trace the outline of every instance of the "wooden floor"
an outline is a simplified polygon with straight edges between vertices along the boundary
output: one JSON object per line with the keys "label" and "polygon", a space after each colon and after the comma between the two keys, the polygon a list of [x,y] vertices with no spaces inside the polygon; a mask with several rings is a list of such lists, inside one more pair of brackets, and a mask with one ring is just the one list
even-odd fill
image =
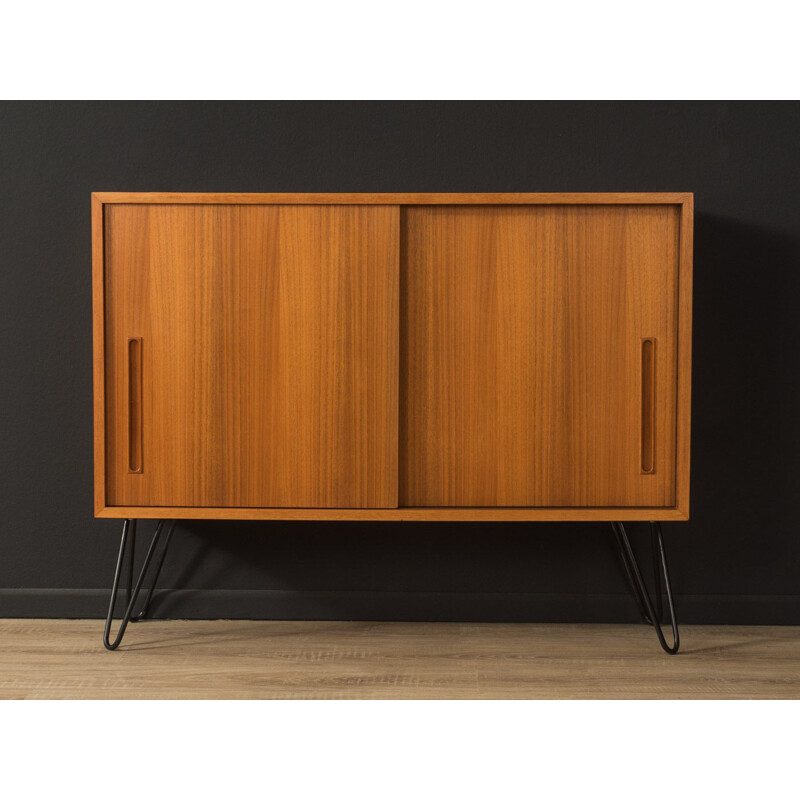
{"label": "wooden floor", "polygon": [[437,698],[800,698],[800,627],[683,626],[681,654],[673,658],[661,652],[652,630],[645,626],[599,625],[222,621],[149,621],[130,626],[120,650],[106,653],[101,644],[101,620],[0,620],[0,698],[209,698],[384,699]]}

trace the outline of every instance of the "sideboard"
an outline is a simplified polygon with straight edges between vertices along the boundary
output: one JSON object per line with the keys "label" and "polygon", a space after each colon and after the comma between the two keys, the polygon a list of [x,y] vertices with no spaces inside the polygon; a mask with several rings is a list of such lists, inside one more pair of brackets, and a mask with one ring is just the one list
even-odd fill
{"label": "sideboard", "polygon": [[[118,645],[128,620],[145,615],[132,612],[148,569],[160,571],[175,519],[611,521],[640,607],[669,653],[679,646],[660,522],[686,520],[689,512],[691,325],[693,195],[689,193],[438,194],[215,194],[99,192],[92,195],[93,241],[95,515],[125,520],[106,631],[106,646]],[[626,521],[650,522],[659,581],[662,576],[676,641],[668,647],[658,625],[662,587],[650,596],[623,527]],[[161,519],[137,582],[129,572],[126,611],[116,644],[108,638],[126,552],[132,549],[136,518]]]}

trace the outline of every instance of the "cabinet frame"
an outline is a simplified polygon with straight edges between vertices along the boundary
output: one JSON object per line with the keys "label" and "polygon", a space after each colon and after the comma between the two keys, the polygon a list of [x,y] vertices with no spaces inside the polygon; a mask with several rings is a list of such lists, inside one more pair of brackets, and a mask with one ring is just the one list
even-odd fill
{"label": "cabinet frame", "polygon": [[[692,193],[268,193],[202,193],[96,192],[91,195],[92,238],[94,465],[95,516],[105,518],[180,518],[184,519],[299,520],[536,521],[685,520],[689,517],[691,368],[693,207]],[[677,313],[676,462],[676,503],[674,507],[539,507],[509,508],[414,507],[341,509],[337,508],[242,508],[109,506],[106,497],[105,307],[104,206],[113,203],[178,204],[395,205],[485,205],[661,204],[680,206],[680,228]]]}

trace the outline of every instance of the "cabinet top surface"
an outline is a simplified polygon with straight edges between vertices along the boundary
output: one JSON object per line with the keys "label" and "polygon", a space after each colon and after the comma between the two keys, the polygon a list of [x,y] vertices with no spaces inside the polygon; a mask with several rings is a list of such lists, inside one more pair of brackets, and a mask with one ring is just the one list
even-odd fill
{"label": "cabinet top surface", "polygon": [[195,193],[173,192],[93,192],[92,199],[101,203],[240,204],[376,204],[401,205],[460,204],[685,204],[693,202],[693,192],[658,193],[654,192],[632,193],[623,192],[601,193]]}

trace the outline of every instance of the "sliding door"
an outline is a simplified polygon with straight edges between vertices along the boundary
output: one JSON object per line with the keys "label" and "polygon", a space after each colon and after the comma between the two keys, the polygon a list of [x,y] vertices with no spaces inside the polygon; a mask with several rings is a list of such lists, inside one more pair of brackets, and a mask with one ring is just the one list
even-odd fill
{"label": "sliding door", "polygon": [[610,507],[675,505],[677,294],[680,207],[661,205],[545,205],[541,206],[406,206],[402,213],[400,504],[410,506],[487,506]]}
{"label": "sliding door", "polygon": [[111,204],[105,207],[106,389],[107,493],[108,505],[185,507],[393,507],[397,505],[398,309],[399,208],[395,206]]}

